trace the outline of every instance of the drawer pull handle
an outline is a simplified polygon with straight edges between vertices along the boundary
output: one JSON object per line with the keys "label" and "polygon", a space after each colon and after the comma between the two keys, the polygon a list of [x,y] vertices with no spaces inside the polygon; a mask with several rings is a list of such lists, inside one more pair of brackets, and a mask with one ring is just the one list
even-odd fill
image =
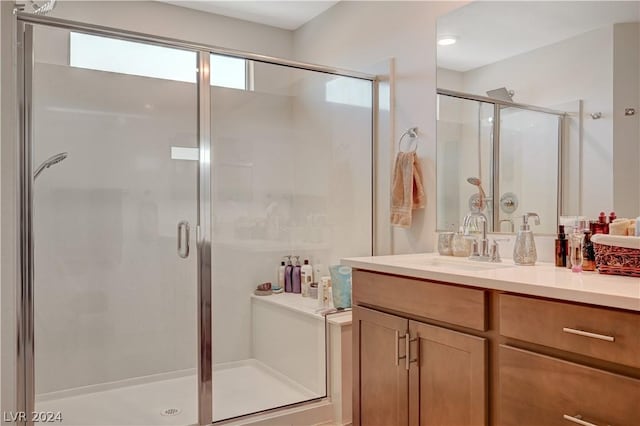
{"label": "drawer pull handle", "polygon": [[582,336],[587,337],[613,342],[615,341],[615,338],[612,336],[605,335],[594,333],[589,332],[566,327],[562,329],[564,332]]}
{"label": "drawer pull handle", "polygon": [[[413,342],[418,342],[418,337],[411,339],[409,333],[405,336],[407,337],[406,342],[407,340],[407,356],[405,359],[405,364],[406,370],[410,370],[410,363],[417,363],[418,361],[418,356],[416,356],[416,358],[411,359],[410,356],[411,352],[410,348],[410,344]],[[417,349],[419,352],[419,345],[418,343],[418,349]]]}
{"label": "drawer pull handle", "polygon": [[410,356],[411,352],[410,346],[412,342],[417,342],[419,338],[415,338],[411,339],[409,333],[408,333],[404,335],[405,341],[405,350],[406,356],[402,358],[406,359],[405,360],[405,368],[406,370],[410,370],[410,363],[417,362],[417,358],[413,359],[412,360]]}
{"label": "drawer pull handle", "polygon": [[564,419],[583,426],[598,426],[596,424],[582,420],[582,416],[580,415],[571,416],[566,414],[562,416]]}
{"label": "drawer pull handle", "polygon": [[400,359],[406,359],[408,355],[403,356],[399,356],[399,341],[400,339],[404,339],[408,340],[408,334],[403,335],[405,336],[400,336],[398,330],[395,330],[395,362],[396,366],[399,366]]}

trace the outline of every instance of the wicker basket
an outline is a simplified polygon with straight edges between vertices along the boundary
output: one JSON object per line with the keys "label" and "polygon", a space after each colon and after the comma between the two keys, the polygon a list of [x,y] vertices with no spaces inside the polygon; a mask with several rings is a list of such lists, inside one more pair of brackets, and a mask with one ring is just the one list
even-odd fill
{"label": "wicker basket", "polygon": [[[640,246],[640,237],[619,237],[609,236],[598,239],[594,236],[593,240],[596,257],[596,266],[599,272],[605,274],[619,275],[635,277],[640,277],[640,248],[631,248]],[[618,240],[621,238],[625,240]]]}

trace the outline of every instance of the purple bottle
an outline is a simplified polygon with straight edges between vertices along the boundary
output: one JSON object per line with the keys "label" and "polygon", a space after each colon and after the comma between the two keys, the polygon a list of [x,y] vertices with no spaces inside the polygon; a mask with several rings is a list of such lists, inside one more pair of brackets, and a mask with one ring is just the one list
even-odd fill
{"label": "purple bottle", "polygon": [[299,256],[295,256],[296,258],[296,264],[293,268],[292,275],[292,292],[295,293],[301,293],[301,265],[299,261]]}
{"label": "purple bottle", "polygon": [[288,260],[285,269],[285,274],[284,279],[285,283],[284,288],[285,286],[285,292],[293,292],[292,279],[293,270],[294,268],[291,261],[291,256],[286,256]]}

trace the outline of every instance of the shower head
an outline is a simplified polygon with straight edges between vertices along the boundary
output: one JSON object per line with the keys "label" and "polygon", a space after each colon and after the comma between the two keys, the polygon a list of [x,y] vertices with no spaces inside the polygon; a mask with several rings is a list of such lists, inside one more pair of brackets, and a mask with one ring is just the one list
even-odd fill
{"label": "shower head", "polygon": [[508,90],[504,87],[503,87],[496,89],[487,91],[486,94],[490,97],[495,99],[504,101],[513,102],[513,97],[515,93],[513,90]]}
{"label": "shower head", "polygon": [[55,8],[57,0],[48,0],[44,1],[38,0],[30,0],[29,2],[31,5],[31,13],[38,15],[46,15],[50,13]]}
{"label": "shower head", "polygon": [[68,152],[63,152],[54,155],[50,157],[42,163],[37,167],[34,173],[34,180],[41,174],[43,170],[52,166],[59,163],[68,157]]}
{"label": "shower head", "polygon": [[475,186],[481,186],[481,182],[479,178],[475,177],[469,177],[468,179],[467,177],[467,182]]}
{"label": "shower head", "polygon": [[486,199],[487,198],[482,186],[481,180],[477,177],[467,177],[467,182],[473,185],[478,187],[480,200],[480,209],[481,211],[484,207]]}

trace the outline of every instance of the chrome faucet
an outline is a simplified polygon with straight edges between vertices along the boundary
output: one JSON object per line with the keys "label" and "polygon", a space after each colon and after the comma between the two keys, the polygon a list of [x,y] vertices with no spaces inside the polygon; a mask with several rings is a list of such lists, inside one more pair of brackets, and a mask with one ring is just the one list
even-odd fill
{"label": "chrome faucet", "polygon": [[472,237],[470,231],[472,225],[477,225],[479,220],[481,224],[481,238],[474,240],[473,248],[471,256],[469,258],[473,260],[488,261],[490,260],[489,251],[489,243],[487,237],[487,225],[488,221],[486,216],[480,212],[470,212],[464,217],[463,224],[464,233],[465,237],[470,238]]}

